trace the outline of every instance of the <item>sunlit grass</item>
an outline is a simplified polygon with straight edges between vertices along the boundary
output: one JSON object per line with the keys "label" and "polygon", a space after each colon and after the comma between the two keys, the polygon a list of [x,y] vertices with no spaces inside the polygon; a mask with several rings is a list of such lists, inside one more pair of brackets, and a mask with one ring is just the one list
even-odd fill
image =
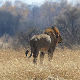
{"label": "sunlit grass", "polygon": [[53,59],[50,63],[48,60],[47,55],[45,55],[45,57],[43,65],[40,64],[39,57],[38,58],[37,65],[34,65],[32,61],[33,61],[33,58],[28,59],[25,55],[25,50],[21,50],[17,51],[10,49],[5,50],[1,49],[0,52],[0,80],[79,80],[80,78],[80,51],[79,49],[75,50],[71,50],[66,48],[64,49],[57,48],[54,53]]}

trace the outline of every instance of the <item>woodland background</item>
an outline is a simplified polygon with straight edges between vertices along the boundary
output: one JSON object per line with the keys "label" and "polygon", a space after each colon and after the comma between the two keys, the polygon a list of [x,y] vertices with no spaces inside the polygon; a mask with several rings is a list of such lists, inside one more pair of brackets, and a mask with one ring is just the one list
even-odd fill
{"label": "woodland background", "polygon": [[29,5],[20,1],[15,1],[13,5],[10,1],[6,1],[3,5],[0,6],[0,48],[14,47],[12,48],[25,47],[23,48],[27,47],[28,44],[29,46],[29,41],[32,36],[36,34],[39,34],[43,32],[45,28],[49,27],[53,25],[56,25],[59,29],[63,39],[63,41],[61,45],[61,46],[65,46],[69,48],[70,48],[75,45],[80,45],[80,5],[79,3],[75,4],[71,4],[66,1],[68,0],[61,0],[58,2],[46,1],[45,3],[39,6],[37,5]]}

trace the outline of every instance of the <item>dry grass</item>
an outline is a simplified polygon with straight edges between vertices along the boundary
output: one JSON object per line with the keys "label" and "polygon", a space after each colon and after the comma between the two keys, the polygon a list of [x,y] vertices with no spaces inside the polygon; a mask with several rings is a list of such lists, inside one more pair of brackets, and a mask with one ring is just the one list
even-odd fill
{"label": "dry grass", "polygon": [[64,50],[62,49],[57,48],[54,53],[54,56],[52,61],[50,62],[48,61],[47,56],[48,55],[45,55],[44,64],[42,65],[38,64],[41,63],[39,61],[39,57],[38,59],[38,63],[37,65],[34,65],[32,62],[33,59],[32,58],[30,59],[26,58],[25,54],[25,50],[15,51],[11,49],[4,50],[0,50],[0,80],[80,80],[80,51],[79,49],[75,50],[70,50],[66,48]]}

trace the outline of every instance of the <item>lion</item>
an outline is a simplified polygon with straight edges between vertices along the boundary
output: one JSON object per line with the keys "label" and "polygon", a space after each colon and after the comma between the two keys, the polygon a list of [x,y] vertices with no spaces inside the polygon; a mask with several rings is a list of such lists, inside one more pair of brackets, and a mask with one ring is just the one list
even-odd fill
{"label": "lion", "polygon": [[[50,62],[51,61],[53,57],[53,53],[57,44],[62,42],[62,39],[59,31],[57,27],[50,27],[46,29],[45,30],[43,34],[35,35],[30,39],[31,55],[30,53],[29,59],[32,55],[33,53],[33,63],[36,63],[37,62],[37,58],[40,50],[40,62],[42,63],[44,58],[45,52],[43,51],[47,51],[48,53],[48,57]],[[28,49],[26,52],[26,56],[28,53]]]}

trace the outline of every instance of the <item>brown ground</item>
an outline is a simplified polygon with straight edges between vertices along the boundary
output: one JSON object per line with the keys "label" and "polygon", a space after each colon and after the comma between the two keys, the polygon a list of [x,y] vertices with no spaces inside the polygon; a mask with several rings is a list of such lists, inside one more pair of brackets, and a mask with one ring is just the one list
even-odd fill
{"label": "brown ground", "polygon": [[40,65],[39,58],[38,59],[38,64],[36,65],[35,66],[32,62],[33,58],[30,59],[26,58],[25,54],[25,50],[16,51],[11,49],[3,50],[1,48],[0,53],[0,80],[80,80],[80,51],[79,49],[75,50],[70,50],[66,48],[64,50],[62,49],[57,48],[54,53],[54,56],[52,61],[50,63],[48,60],[47,55],[45,55],[44,64],[42,65]]}

